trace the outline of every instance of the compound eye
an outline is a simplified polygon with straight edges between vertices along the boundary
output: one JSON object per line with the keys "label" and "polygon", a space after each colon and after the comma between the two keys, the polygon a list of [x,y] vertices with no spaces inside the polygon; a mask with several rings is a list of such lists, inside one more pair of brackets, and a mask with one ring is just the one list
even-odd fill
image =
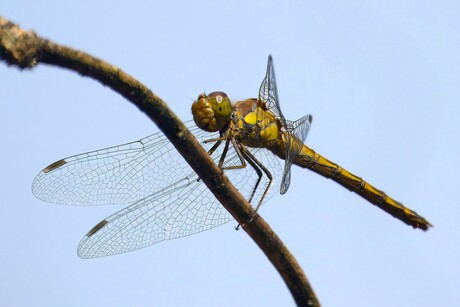
{"label": "compound eye", "polygon": [[208,95],[209,98],[212,99],[214,98],[216,101],[216,102],[220,104],[220,103],[224,102],[225,99],[229,99],[228,98],[227,94],[223,92],[217,91],[218,92],[213,92]]}

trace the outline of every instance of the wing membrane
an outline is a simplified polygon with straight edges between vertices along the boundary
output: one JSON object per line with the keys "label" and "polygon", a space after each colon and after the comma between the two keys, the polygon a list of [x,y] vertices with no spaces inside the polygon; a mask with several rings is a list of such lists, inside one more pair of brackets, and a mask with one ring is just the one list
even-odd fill
{"label": "wing membrane", "polygon": [[269,55],[267,67],[266,75],[261,84],[259,91],[259,100],[265,102],[267,108],[279,118],[280,118],[282,124],[286,127],[286,121],[280,107],[279,102],[277,90],[275,73],[274,68],[273,61],[271,55]]}
{"label": "wing membrane", "polygon": [[311,115],[307,115],[294,122],[288,121],[287,126],[289,127],[288,132],[289,141],[287,142],[289,145],[287,152],[281,184],[280,194],[285,194],[290,186],[291,172],[291,167],[296,157],[301,151],[305,140],[311,127],[312,117]]}
{"label": "wing membrane", "polygon": [[[89,205],[128,204],[146,197],[156,191],[170,185],[174,180],[186,176],[192,170],[161,131],[134,142],[69,157],[58,161],[58,168],[46,168],[38,174],[33,183],[32,190],[36,197],[47,202],[72,205]],[[211,138],[218,135],[205,132],[188,122],[188,127],[199,141]]]}

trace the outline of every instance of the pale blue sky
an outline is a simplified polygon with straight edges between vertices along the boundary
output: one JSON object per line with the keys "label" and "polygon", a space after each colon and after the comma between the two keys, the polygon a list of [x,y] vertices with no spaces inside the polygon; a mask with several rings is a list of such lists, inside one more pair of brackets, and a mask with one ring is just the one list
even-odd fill
{"label": "pale blue sky", "polygon": [[[295,1],[279,3],[272,1],[128,1],[118,4],[112,1],[0,1],[0,14],[57,42],[83,50],[117,65],[143,82],[167,102],[183,120],[191,119],[190,101],[203,91],[223,90],[233,99],[255,97],[264,74],[268,53],[274,56],[280,101],[286,117],[292,120],[310,112],[315,118],[306,144],[373,184],[426,217],[436,227],[427,233],[412,229],[338,185],[307,170],[294,168],[291,186],[287,194],[273,199],[259,211],[285,242],[304,269],[324,306],[456,306],[460,298],[459,266],[458,195],[460,164],[459,102],[460,6],[459,1]],[[293,303],[289,292],[276,271],[245,233],[233,231],[233,222],[193,237],[162,243],[136,252],[93,260],[78,259],[75,249],[81,237],[100,220],[116,211],[120,207],[79,208],[46,204],[31,194],[31,181],[41,169],[53,161],[74,154],[132,141],[157,131],[156,127],[133,106],[100,84],[71,72],[43,65],[32,71],[19,72],[2,64],[0,68],[0,117],[2,209],[0,216],[0,306],[285,306]]]}

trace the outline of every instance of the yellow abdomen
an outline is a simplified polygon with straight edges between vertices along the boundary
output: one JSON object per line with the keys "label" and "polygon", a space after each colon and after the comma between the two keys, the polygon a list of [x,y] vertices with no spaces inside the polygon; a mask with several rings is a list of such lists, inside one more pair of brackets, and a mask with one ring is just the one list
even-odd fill
{"label": "yellow abdomen", "polygon": [[294,164],[311,170],[325,177],[333,180],[351,191],[356,193],[368,201],[390,214],[394,217],[415,228],[419,228],[423,230],[428,230],[432,225],[424,218],[412,210],[406,207],[401,203],[393,199],[387,195],[383,191],[379,190],[362,179],[346,170],[317,153],[312,149],[304,145],[301,152],[296,158]]}

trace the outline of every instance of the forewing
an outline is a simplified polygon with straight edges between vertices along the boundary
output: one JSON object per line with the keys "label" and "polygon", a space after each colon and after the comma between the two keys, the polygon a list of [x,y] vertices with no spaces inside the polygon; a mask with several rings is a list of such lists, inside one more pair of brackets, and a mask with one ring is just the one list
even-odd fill
{"label": "forewing", "polygon": [[268,59],[266,75],[261,84],[259,91],[259,99],[264,102],[268,110],[275,114],[281,121],[284,126],[286,125],[286,121],[280,107],[279,102],[277,90],[275,73],[274,68],[273,61],[271,55],[269,55]]}
{"label": "forewing", "polygon": [[[72,205],[94,205],[117,204],[128,204],[144,198],[170,185],[176,180],[185,176],[190,173],[191,169],[182,157],[161,131],[138,141],[69,157],[53,163],[38,174],[33,183],[32,190],[36,197],[48,202]],[[217,137],[219,135],[206,132],[196,127],[190,120],[187,125],[190,130],[200,142],[206,139]],[[204,146],[210,147],[212,143]]]}

